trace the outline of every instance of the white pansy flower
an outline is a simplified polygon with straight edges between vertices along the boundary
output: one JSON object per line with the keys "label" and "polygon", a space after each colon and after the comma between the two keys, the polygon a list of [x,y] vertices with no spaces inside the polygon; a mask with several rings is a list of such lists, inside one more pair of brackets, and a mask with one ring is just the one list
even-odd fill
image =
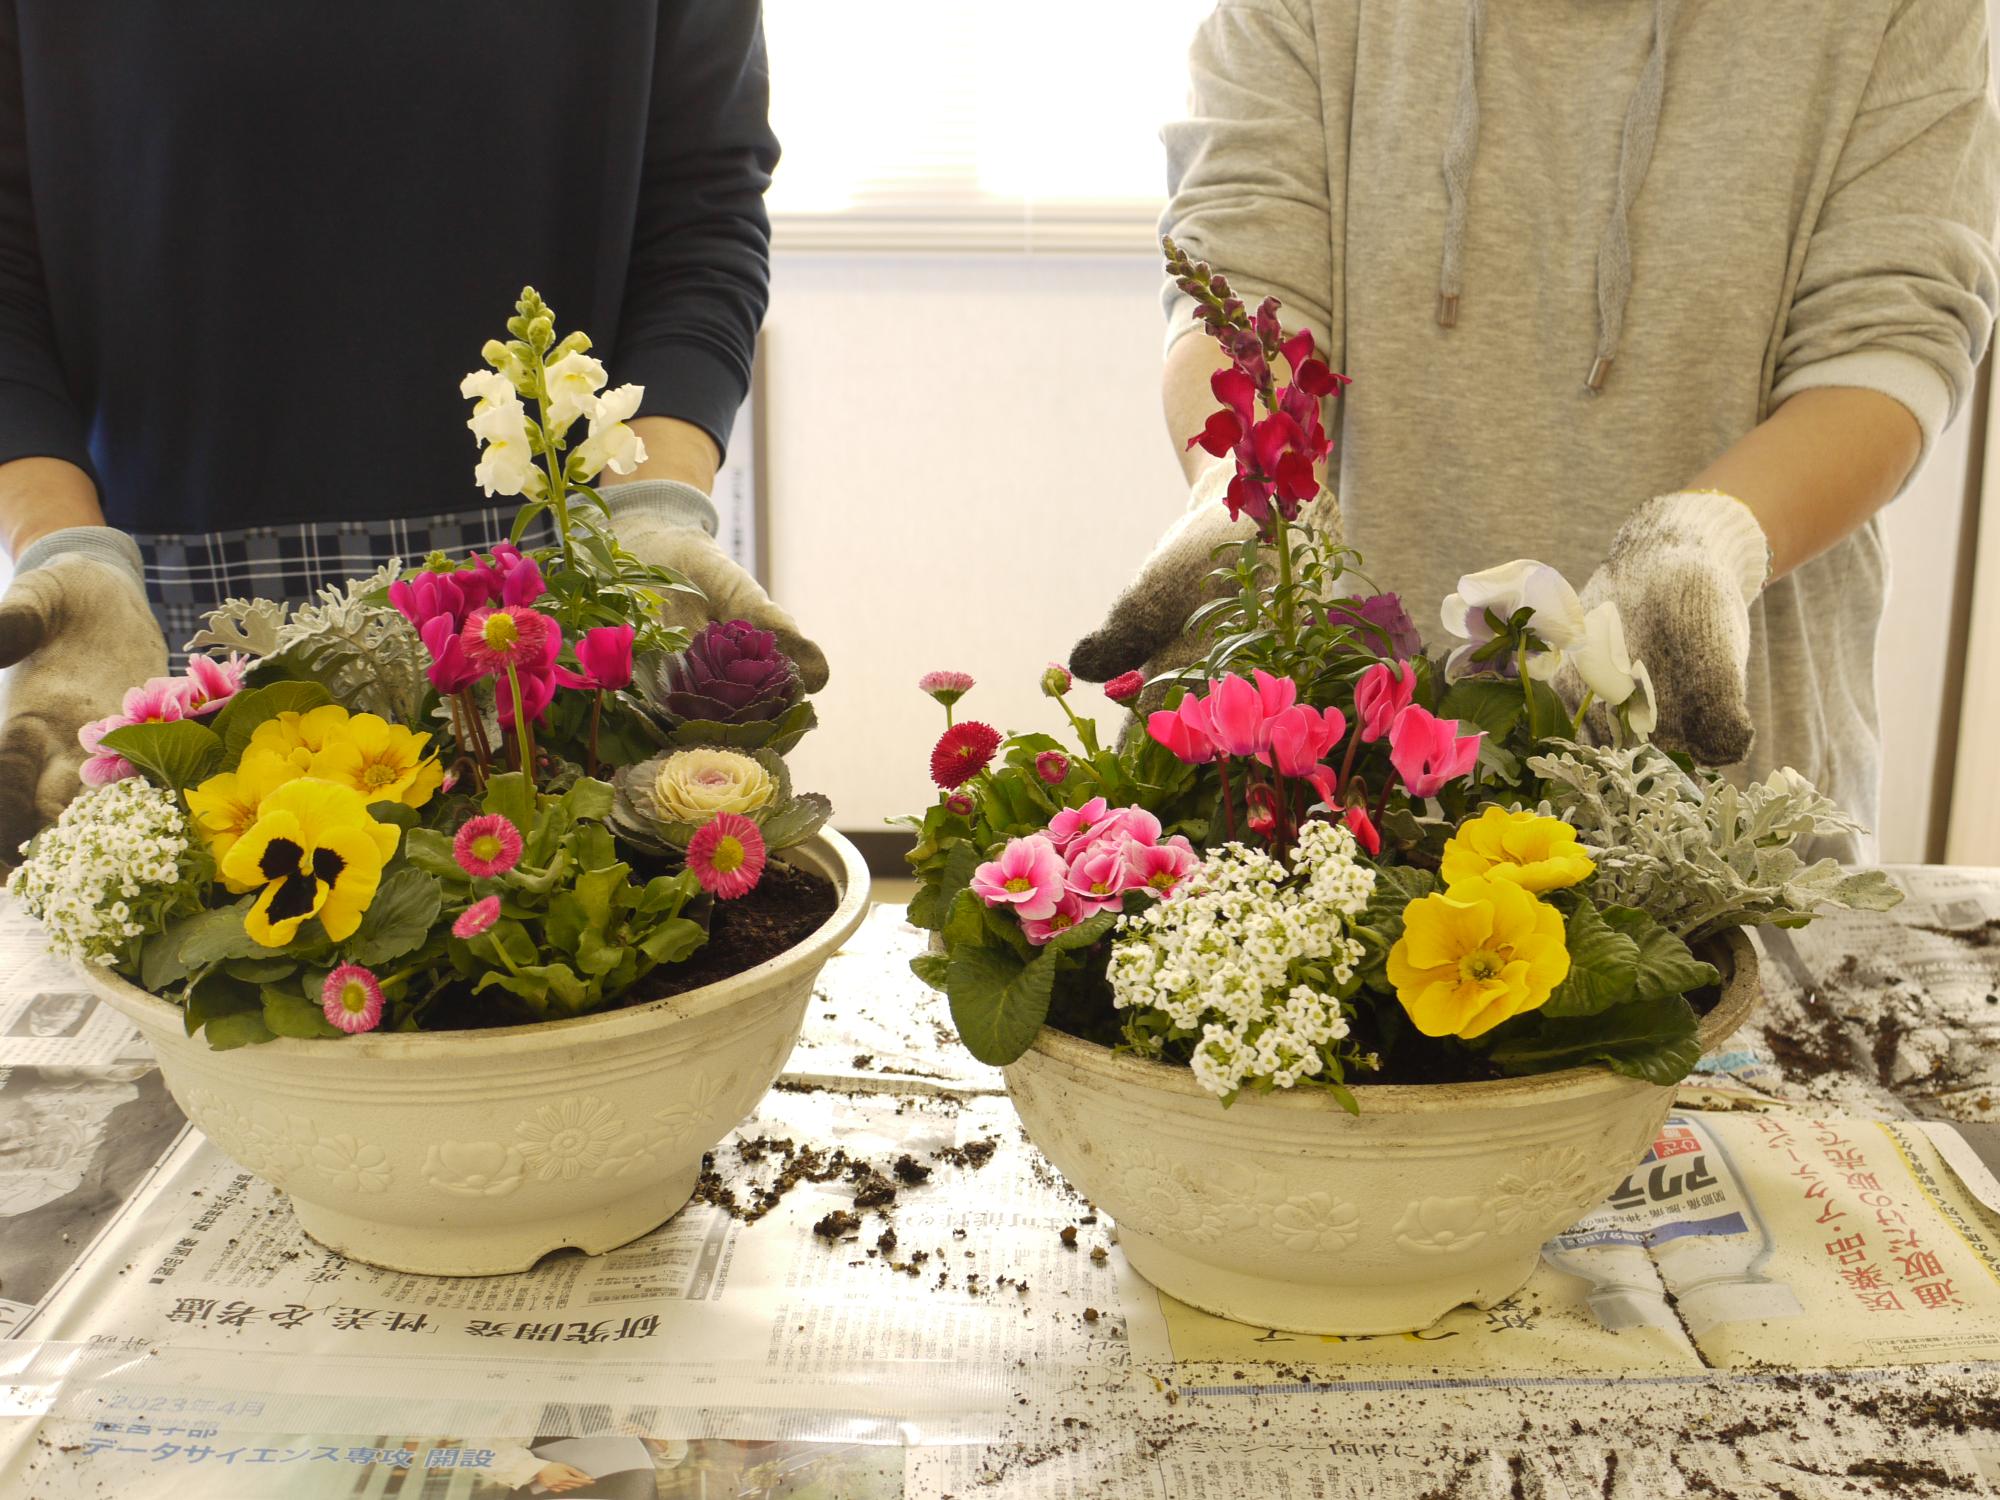
{"label": "white pansy flower", "polygon": [[547,366],[545,372],[545,385],[548,401],[547,422],[559,434],[578,418],[591,415],[599,406],[599,393],[605,385],[607,374],[601,362],[585,353],[571,351]]}
{"label": "white pansy flower", "polygon": [[1445,667],[1448,680],[1456,680],[1476,669],[1471,656],[1496,637],[1487,612],[1506,622],[1524,607],[1532,611],[1530,628],[1549,649],[1530,654],[1528,674],[1541,681],[1553,676],[1561,664],[1563,654],[1583,642],[1585,614],[1575,590],[1554,567],[1532,560],[1521,559],[1461,577],[1457,591],[1445,598],[1439,614],[1445,630],[1467,643],[1452,652]]}
{"label": "white pansy flower", "polygon": [[644,394],[644,386],[628,384],[603,393],[591,415],[588,436],[577,449],[573,461],[573,472],[579,480],[587,481],[606,467],[616,474],[629,474],[648,457],[645,447],[637,432],[628,425]]}
{"label": "white pansy flower", "polygon": [[527,427],[526,410],[502,376],[492,377],[507,393],[504,399],[494,396],[482,397],[467,425],[484,445],[474,476],[487,496],[540,495],[547,484],[535,459]]}

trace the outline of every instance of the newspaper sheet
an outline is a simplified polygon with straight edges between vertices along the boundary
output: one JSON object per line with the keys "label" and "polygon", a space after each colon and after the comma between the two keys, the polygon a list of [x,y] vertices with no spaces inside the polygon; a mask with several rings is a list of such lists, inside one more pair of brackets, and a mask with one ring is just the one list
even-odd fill
{"label": "newspaper sheet", "polygon": [[[444,1281],[377,1271],[333,1256],[301,1235],[284,1201],[189,1132],[151,1175],[121,1190],[123,1208],[0,1356],[0,1493],[39,1495],[1028,1495],[2000,1494],[2000,1189],[1949,1126],[1752,1096],[1754,1057],[1713,1080],[1722,1109],[1678,1111],[1603,1208],[1550,1244],[1529,1286],[1497,1309],[1461,1309],[1422,1334],[1380,1339],[1311,1338],[1231,1325],[1161,1297],[1128,1269],[1111,1225],[1074,1194],[1024,1139],[994,1075],[945,1044],[943,1008],[906,971],[921,936],[880,910],[828,971],[788,1078],[717,1152],[695,1204],[639,1243],[595,1260],[565,1253],[522,1276]],[[21,1239],[0,1229],[0,1278],[11,1279]]]}

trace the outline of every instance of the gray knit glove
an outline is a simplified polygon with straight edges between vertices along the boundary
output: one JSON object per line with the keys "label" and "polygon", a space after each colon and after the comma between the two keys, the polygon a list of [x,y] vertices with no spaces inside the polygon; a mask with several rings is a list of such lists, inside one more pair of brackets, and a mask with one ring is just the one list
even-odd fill
{"label": "gray knit glove", "polygon": [[82,726],[118,711],[125,691],[167,671],[166,646],[143,591],[140,553],[130,537],[107,527],[80,527],[54,531],[23,550],[12,583],[0,600],[0,667],[7,668],[0,718],[0,865],[11,863],[19,846],[54,819],[79,790],[79,770],[86,756],[77,736]]}
{"label": "gray knit glove", "polygon": [[[1202,658],[1211,643],[1188,634],[1187,619],[1205,602],[1234,587],[1215,577],[1218,549],[1254,537],[1257,525],[1247,516],[1231,521],[1222,497],[1235,471],[1233,458],[1218,459],[1198,475],[1190,490],[1187,509],[1163,535],[1135,578],[1112,605],[1103,623],[1073,646],[1068,664],[1085,681],[1104,682],[1130,670],[1142,670],[1148,678],[1183,668]],[[1338,545],[1343,538],[1338,503],[1328,491],[1301,512],[1300,523],[1322,534],[1331,545]]]}
{"label": "gray knit glove", "polygon": [[1769,577],[1770,551],[1762,528],[1744,503],[1716,491],[1683,491],[1655,498],[1636,511],[1618,531],[1605,561],[1585,586],[1581,599],[1587,611],[1608,599],[1618,606],[1630,655],[1649,669],[1659,714],[1652,738],[1667,748],[1685,750],[1704,765],[1736,764],[1749,754],[1754,731],[1747,703],[1746,673],[1750,643],[1749,608]]}
{"label": "gray knit glove", "polygon": [[813,693],[825,688],[829,675],[825,655],[813,641],[803,635],[794,617],[773,602],[759,583],[716,543],[717,514],[709,497],[693,486],[678,481],[650,479],[611,485],[600,490],[620,545],[644,562],[676,572],[700,589],[705,600],[682,594],[669,595],[662,612],[668,622],[695,632],[711,621],[744,620],[776,635],[779,648],[794,661],[805,689]]}

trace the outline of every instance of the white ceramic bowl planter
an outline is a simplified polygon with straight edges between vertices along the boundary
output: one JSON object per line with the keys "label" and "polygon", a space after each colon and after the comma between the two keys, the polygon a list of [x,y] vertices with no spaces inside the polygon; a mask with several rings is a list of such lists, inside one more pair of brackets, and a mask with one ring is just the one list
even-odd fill
{"label": "white ceramic bowl planter", "polygon": [[829,830],[780,857],[832,880],[839,895],[835,912],[803,943],[752,970],[672,998],[565,1021],[472,1032],[380,1033],[327,1042],[285,1039],[219,1053],[185,1034],[183,1011],[92,965],[88,978],[98,993],[139,1026],[158,1056],[164,1080],[188,1117],[240,1165],[289,1195],[305,1232],[343,1255],[393,1269],[441,1276],[520,1272],[551,1251],[569,1246],[599,1254],[644,1234],[678,1212],[695,1188],[702,1155],[742,1120],[775,1080],[794,1047],[817,974],[865,916],[870,879],[855,846]]}
{"label": "white ceramic bowl planter", "polygon": [[[1183,1068],[1142,1060],[1045,1028],[1030,1051],[1005,1069],[1008,1088],[1028,1135],[1072,1184],[1116,1220],[1119,1242],[1134,1267],[1159,1289],[1198,1308],[1250,1325],[1305,1333],[1384,1334],[1424,1328],[1461,1303],[1491,1306],[1521,1289],[1536,1265],[1542,1243],[1602,1201],[1646,1151],[1671,1105],[1674,1090],[1595,1068],[1460,1085],[1355,1087],[1360,1116],[1349,1116],[1323,1093],[1244,1095],[1226,1109]],[[1723,972],[1723,993],[1700,1027],[1705,1051],[1740,1027],[1759,997],[1756,951],[1739,931],[1706,955]]]}

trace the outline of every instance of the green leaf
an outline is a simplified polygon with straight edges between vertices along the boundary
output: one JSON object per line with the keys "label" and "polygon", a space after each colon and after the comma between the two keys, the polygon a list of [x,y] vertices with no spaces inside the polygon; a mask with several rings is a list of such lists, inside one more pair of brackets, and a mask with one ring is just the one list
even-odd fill
{"label": "green leaf", "polygon": [[985,934],[986,905],[976,893],[968,889],[960,891],[948,910],[942,930],[945,942],[952,947],[975,946],[980,944]]}
{"label": "green leaf", "polygon": [[257,942],[245,930],[244,921],[255,901],[255,896],[247,896],[231,905],[207,911],[189,919],[185,924],[178,960],[189,970],[199,969],[225,960],[268,955],[272,951]]}
{"label": "green leaf", "polygon": [[222,966],[223,972],[231,978],[258,985],[270,984],[290,977],[298,968],[298,960],[286,957],[271,958],[252,958],[228,960]]}
{"label": "green leaf", "polygon": [[436,877],[405,865],[383,880],[352,938],[342,947],[348,960],[373,967],[405,955],[421,945],[437,921],[443,896]]}
{"label": "green leaf", "polygon": [[583,1005],[587,987],[567,964],[522,966],[516,974],[493,969],[484,975],[474,987],[475,994],[497,986],[537,1004],[545,1004],[551,997],[564,1008],[573,1011]]}
{"label": "green leaf", "polygon": [[223,758],[224,742],[210,727],[195,720],[184,720],[128,725],[105,734],[100,742],[104,748],[128,759],[153,782],[178,792],[203,780]]}
{"label": "green leaf", "polygon": [[1043,948],[1044,953],[1055,953],[1088,948],[1112,930],[1122,913],[1116,910],[1108,910],[1096,914],[1050,938]]}
{"label": "green leaf", "polygon": [[[273,1035],[298,1038],[335,1038],[345,1034],[327,1019],[321,1006],[292,991],[274,986],[265,986],[262,991],[261,1020]],[[213,1045],[213,1030],[211,1026],[211,1041]]]}
{"label": "green leaf", "polygon": [[1437,717],[1472,723],[1496,739],[1505,737],[1524,714],[1525,700],[1518,682],[1487,678],[1467,678],[1451,686],[1444,695],[1437,711]]}
{"label": "green leaf", "polygon": [[928,930],[938,930],[942,924],[943,905],[940,885],[934,881],[927,881],[918,888],[908,904],[906,918],[913,926]]}
{"label": "green leaf", "polygon": [[775,811],[762,810],[756,815],[759,828],[769,849],[774,851],[795,846],[816,834],[832,814],[831,800],[818,793],[797,794]]}
{"label": "green leaf", "polygon": [[1533,1034],[1497,1043],[1491,1054],[1493,1062],[1512,1073],[1536,1073],[1600,1062],[1618,1073],[1669,1087],[1690,1074],[1701,1054],[1697,1017],[1684,999],[1674,997],[1620,1004],[1590,1017],[1547,1018]]}
{"label": "green leaf", "polygon": [[1608,924],[1588,900],[1582,898],[1566,924],[1566,943],[1570,959],[1570,971],[1541,1009],[1546,1016],[1591,1016],[1635,997],[1636,974],[1640,953],[1637,941]]}
{"label": "green leaf", "polygon": [[267,1024],[261,1011],[242,1011],[215,1017],[205,1023],[203,1033],[211,1049],[220,1051],[272,1041],[277,1036]]}
{"label": "green leaf", "polygon": [[452,837],[439,831],[419,828],[411,830],[404,836],[403,848],[408,864],[430,875],[463,884],[468,878],[455,859]]}
{"label": "green leaf", "polygon": [[1028,1050],[1047,1017],[1057,966],[1043,959],[1023,965],[1013,954],[996,948],[972,947],[953,955],[945,974],[953,1022],[969,1051],[979,1061],[998,1066],[1013,1062]]}
{"label": "green leaf", "polygon": [[929,987],[940,992],[945,991],[950,957],[944,953],[927,952],[910,959],[910,965],[912,972]]}
{"label": "green leaf", "polygon": [[1635,999],[1652,1000],[1678,996],[1719,982],[1719,972],[1711,965],[1696,958],[1685,942],[1642,911],[1614,906],[1603,913],[1605,921],[1634,941],[1638,949],[1635,982]]}
{"label": "green leaf", "polygon": [[232,766],[238,761],[259,726],[285,712],[305,713],[333,701],[325,686],[315,681],[287,679],[233,695],[214,718],[213,727],[221,739],[225,756]]}
{"label": "green leaf", "polygon": [[699,882],[692,872],[684,870],[677,875],[653,877],[642,889],[631,903],[631,910],[636,915],[672,917],[676,915],[699,892]]}
{"label": "green leaf", "polygon": [[682,917],[674,917],[652,929],[637,940],[635,946],[655,964],[682,962],[690,956],[707,941],[708,933],[701,924]]}
{"label": "green leaf", "polygon": [[610,783],[596,778],[580,777],[563,795],[561,801],[575,821],[601,821],[609,815],[614,799],[613,789]]}
{"label": "green leaf", "polygon": [[484,812],[507,817],[523,835],[534,828],[536,809],[535,793],[521,772],[506,772],[488,778],[483,805]]}
{"label": "green leaf", "polygon": [[191,1036],[217,1018],[248,1011],[259,1011],[261,1004],[258,992],[255,987],[217,972],[204,975],[191,986],[184,1002],[184,1016],[187,1034]]}

